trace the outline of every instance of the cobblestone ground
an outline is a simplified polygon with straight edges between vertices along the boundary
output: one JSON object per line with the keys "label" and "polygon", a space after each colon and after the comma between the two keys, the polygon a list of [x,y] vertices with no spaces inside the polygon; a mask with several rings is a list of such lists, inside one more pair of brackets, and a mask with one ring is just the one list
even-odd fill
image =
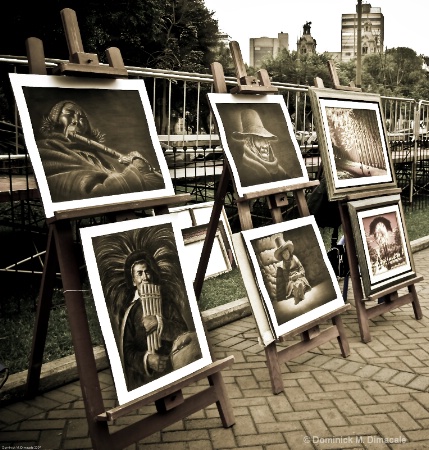
{"label": "cobblestone ground", "polygon": [[[256,450],[357,449],[389,449],[406,450],[429,449],[429,294],[429,249],[414,254],[418,274],[425,279],[416,285],[423,314],[423,320],[415,320],[411,305],[407,305],[370,321],[371,342],[367,343],[361,341],[351,286],[347,295],[352,308],[342,315],[351,352],[347,358],[342,357],[336,339],[308,352],[282,366],[282,377],[286,389],[278,395],[273,395],[264,350],[259,344],[254,319],[250,316],[209,331],[209,338],[216,357],[220,358],[233,354],[236,362],[228,369],[222,372],[234,410],[235,424],[229,428],[223,428],[215,405],[200,411],[127,448],[129,449],[168,450],[243,449]],[[4,448],[19,448],[64,449],[89,449],[91,445],[79,382],[74,382],[39,396],[32,400],[14,403],[0,409],[0,441]],[[99,373],[106,405],[113,405],[115,394],[109,370],[104,370]],[[154,411],[151,405],[117,421],[112,430]],[[197,385],[184,390],[185,395],[200,389]]]}

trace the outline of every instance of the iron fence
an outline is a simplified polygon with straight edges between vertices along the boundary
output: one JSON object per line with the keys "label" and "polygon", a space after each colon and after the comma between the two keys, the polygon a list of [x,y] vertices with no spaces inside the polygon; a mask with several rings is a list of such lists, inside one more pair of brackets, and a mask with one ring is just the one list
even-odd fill
{"label": "iron fence", "polygon": [[[165,156],[176,193],[190,193],[195,203],[209,201],[214,199],[224,162],[224,154],[214,119],[211,113],[206,94],[213,91],[213,77],[209,74],[176,72],[136,67],[127,67],[130,78],[143,78],[148,93],[159,138]],[[417,101],[405,98],[382,97],[383,112],[398,184],[402,189],[404,208],[423,208],[427,206],[429,185],[428,144],[429,101]],[[308,86],[272,82],[284,98],[290,114],[294,129],[310,178],[315,180],[319,174],[321,161],[308,92]],[[13,121],[0,122],[0,179],[10,179],[10,191],[12,191],[12,178],[18,174],[25,177],[29,194],[33,176],[31,164],[26,155],[25,145],[16,112]],[[3,205],[0,225],[29,227],[39,223],[40,213],[34,214],[37,202],[32,195],[22,195],[18,199],[8,194],[0,198]],[[0,66],[7,67],[9,71],[25,73],[28,69],[27,59],[23,57],[0,56]],[[236,215],[232,185],[225,202],[225,207],[233,227]],[[254,201],[253,210],[255,217],[264,220],[268,212],[263,200]],[[285,210],[285,215],[294,216],[293,195]],[[46,59],[48,71],[57,66],[60,60]],[[236,86],[236,78],[226,77],[227,86]]]}

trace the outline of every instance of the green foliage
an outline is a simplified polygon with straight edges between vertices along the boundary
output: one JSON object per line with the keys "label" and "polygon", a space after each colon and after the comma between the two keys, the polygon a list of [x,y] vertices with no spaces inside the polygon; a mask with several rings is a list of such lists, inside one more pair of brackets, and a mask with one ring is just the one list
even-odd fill
{"label": "green foliage", "polygon": [[58,0],[49,2],[24,2],[12,2],[4,14],[0,35],[5,50],[1,53],[20,56],[26,54],[25,42],[28,37],[37,37],[43,41],[45,56],[52,58],[69,59],[60,12],[65,8],[71,8],[76,14],[85,52],[96,53],[102,59],[106,48],[119,47],[126,65],[197,72],[206,72],[213,59],[213,49],[218,45],[218,24],[206,7],[203,0],[128,0],[99,2],[95,0]]}
{"label": "green foliage", "polygon": [[199,307],[202,312],[220,305],[246,297],[247,295],[243,282],[239,268],[234,268],[232,271],[204,281],[203,287],[199,301]]}
{"label": "green foliage", "polygon": [[[386,96],[420,99],[429,99],[429,73],[422,68],[424,58],[411,49],[404,46],[387,50],[382,54],[374,54],[366,55],[362,60],[362,89],[367,92],[374,92]],[[316,76],[323,80],[325,87],[333,87],[327,65],[328,61],[331,57],[329,53],[319,53],[300,55],[295,51],[290,52],[284,48],[275,58],[267,59],[263,66],[275,82],[289,83],[307,85],[313,85]],[[346,86],[356,80],[356,61],[353,60],[345,63],[336,61],[335,65],[340,84]]]}

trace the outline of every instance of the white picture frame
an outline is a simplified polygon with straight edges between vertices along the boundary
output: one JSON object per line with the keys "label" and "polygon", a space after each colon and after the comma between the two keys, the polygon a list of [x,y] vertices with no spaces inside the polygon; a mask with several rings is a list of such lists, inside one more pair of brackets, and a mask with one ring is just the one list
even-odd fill
{"label": "white picture frame", "polygon": [[[174,190],[167,164],[162,151],[144,81],[140,79],[112,79],[23,74],[9,74],[12,87],[21,121],[26,144],[47,218],[53,217],[56,212],[109,205],[174,195]],[[70,126],[77,116],[75,124]]]}
{"label": "white picture frame", "polygon": [[[324,243],[319,229],[313,215],[240,232],[259,291],[259,299],[253,298],[251,302],[261,303],[263,307],[252,308],[260,315],[263,310],[268,319],[255,317],[257,323],[270,323],[274,338],[278,339],[282,335],[293,334],[295,330],[311,322],[344,306],[344,302],[337,278],[328,259]],[[305,272],[305,277],[310,288],[304,288],[303,297],[299,299],[292,296],[277,298],[280,289],[278,280],[279,268],[284,271],[283,263],[276,258],[276,250],[282,246],[277,247],[277,242],[281,242],[288,247],[291,241],[293,245],[293,255],[297,256]],[[260,331],[261,336],[266,335],[267,331],[266,327]],[[246,290],[248,284],[245,279]]]}
{"label": "white picture frame", "polygon": [[366,296],[374,295],[381,290],[416,276],[415,267],[411,247],[407,233],[400,195],[390,195],[348,202],[348,207],[357,253],[364,292]]}
{"label": "white picture frame", "polygon": [[[222,145],[232,173],[237,193],[240,197],[263,190],[280,188],[310,181],[302,154],[294,132],[290,116],[284,98],[280,95],[239,95],[219,93],[209,93],[208,97],[210,105],[216,120]],[[249,142],[254,136],[264,138],[266,151],[254,152],[249,147],[255,148]]]}
{"label": "white picture frame", "polygon": [[347,199],[353,195],[390,188],[396,188],[395,172],[386,131],[380,96],[377,94],[310,87],[309,92],[318,140],[318,143],[327,183],[328,197],[330,201]]}
{"label": "white picture frame", "polygon": [[[111,367],[119,404],[123,404],[162,388],[206,366],[212,362],[208,344],[193,287],[193,282],[183,269],[186,264],[186,253],[181,230],[175,213],[88,227],[79,229],[92,292]],[[143,316],[162,316],[162,322],[157,319],[159,335],[162,343],[160,353],[170,352],[165,372],[157,373],[150,368],[148,352],[158,353],[158,349],[148,336],[137,341],[135,352],[127,354],[127,349],[135,347],[132,336],[146,333],[141,320],[134,324],[133,316],[138,317],[139,307]],[[146,303],[135,294],[139,290],[134,271],[139,267],[130,263],[141,257],[140,253],[144,253],[147,260],[152,262],[147,265],[155,274],[146,290]],[[132,359],[141,353],[145,356]]]}

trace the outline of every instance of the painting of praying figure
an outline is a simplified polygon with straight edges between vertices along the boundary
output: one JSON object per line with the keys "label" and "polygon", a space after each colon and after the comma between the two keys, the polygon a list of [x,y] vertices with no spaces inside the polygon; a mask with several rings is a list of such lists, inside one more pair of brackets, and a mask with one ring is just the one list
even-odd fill
{"label": "painting of praying figure", "polygon": [[328,195],[331,200],[343,199],[352,192],[357,192],[396,186],[395,176],[384,124],[384,119],[380,105],[380,99],[379,95],[348,91],[340,92],[334,90],[310,88],[310,94],[321,156],[327,179]]}

